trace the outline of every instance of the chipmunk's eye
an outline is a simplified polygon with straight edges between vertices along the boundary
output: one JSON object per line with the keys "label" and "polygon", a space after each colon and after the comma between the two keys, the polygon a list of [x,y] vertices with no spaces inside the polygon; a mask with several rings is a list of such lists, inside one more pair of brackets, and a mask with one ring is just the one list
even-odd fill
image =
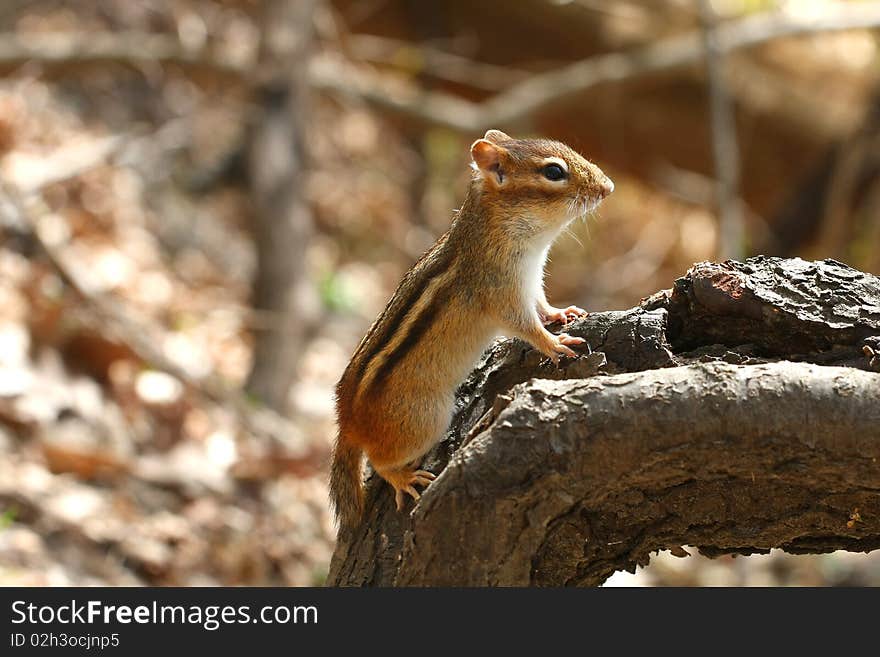
{"label": "chipmunk's eye", "polygon": [[559,181],[564,179],[567,177],[567,173],[560,164],[550,163],[543,167],[542,172],[545,177],[546,178],[551,181]]}

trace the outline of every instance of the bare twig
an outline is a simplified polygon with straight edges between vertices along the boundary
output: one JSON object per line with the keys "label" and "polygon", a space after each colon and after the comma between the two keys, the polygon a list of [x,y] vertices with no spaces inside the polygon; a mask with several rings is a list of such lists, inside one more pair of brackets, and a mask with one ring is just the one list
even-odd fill
{"label": "bare twig", "polygon": [[141,32],[123,33],[111,33],[67,34],[63,33],[33,34],[3,33],[0,37],[0,66],[18,66],[31,62],[49,66],[77,64],[120,64],[137,66],[147,64],[177,65],[189,68],[202,68],[226,75],[238,76],[247,72],[250,63],[227,57],[223,53],[204,48],[188,49],[174,36]]}
{"label": "bare twig", "polygon": [[481,109],[481,104],[472,102],[447,93],[425,90],[399,80],[394,80],[361,67],[357,67],[339,56],[326,55],[314,58],[310,63],[309,74],[313,88],[343,97],[356,99],[383,110],[425,123],[443,127],[459,132],[470,133],[482,130],[489,120]]}
{"label": "bare twig", "polygon": [[527,71],[505,66],[499,66],[478,61],[442,50],[428,45],[370,35],[357,34],[347,37],[345,43],[346,49],[355,59],[376,64],[389,65],[407,72],[430,75],[435,78],[490,91],[499,91],[523,80],[531,74]]}
{"label": "bare twig", "polygon": [[739,197],[739,156],[733,107],[726,86],[724,68],[724,53],[718,39],[717,20],[709,0],[700,0],[700,12],[708,80],[713,154],[717,179],[716,200],[719,216],[719,237],[718,252],[722,259],[740,259],[744,252],[744,230]]}

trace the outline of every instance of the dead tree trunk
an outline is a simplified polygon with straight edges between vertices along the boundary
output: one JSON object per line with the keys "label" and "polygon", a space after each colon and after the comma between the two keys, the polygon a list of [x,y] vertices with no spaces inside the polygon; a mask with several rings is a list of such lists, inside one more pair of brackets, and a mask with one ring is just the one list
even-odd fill
{"label": "dead tree trunk", "polygon": [[597,313],[578,322],[572,333],[587,338],[594,353],[556,369],[519,340],[499,340],[459,390],[458,409],[447,437],[424,463],[440,475],[411,513],[396,513],[388,488],[374,477],[368,482],[368,510],[362,526],[340,538],[328,578],[331,585],[598,585],[617,570],[646,565],[653,551],[693,544],[706,555],[757,553],[777,547],[793,553],[818,553],[841,549],[866,552],[880,547],[880,279],[831,260],[816,262],[760,257],[743,262],[698,263],[670,289],[657,293],[630,311]]}
{"label": "dead tree trunk", "polygon": [[248,392],[283,414],[307,330],[316,313],[316,301],[305,275],[305,254],[313,229],[311,212],[305,198],[305,176],[307,168],[304,138],[308,107],[307,60],[313,41],[313,14],[317,1],[272,0],[264,5],[260,71],[261,79],[257,89],[260,111],[252,126],[248,158],[254,209],[254,231],[258,270],[253,286],[253,306],[273,319],[268,326],[256,330],[253,361],[246,385]]}

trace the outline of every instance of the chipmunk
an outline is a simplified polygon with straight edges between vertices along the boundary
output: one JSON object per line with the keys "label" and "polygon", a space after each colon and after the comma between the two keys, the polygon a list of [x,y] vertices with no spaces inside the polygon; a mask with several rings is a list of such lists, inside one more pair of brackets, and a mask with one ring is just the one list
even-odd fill
{"label": "chipmunk", "polygon": [[611,180],[596,166],[563,143],[540,139],[514,139],[499,130],[490,130],[470,147],[474,175],[464,202],[449,228],[406,274],[392,298],[361,341],[336,388],[338,432],[331,464],[330,494],[341,529],[358,523],[363,508],[362,455],[366,455],[377,474],[394,488],[398,511],[403,509],[405,495],[420,499],[416,486],[427,486],[436,476],[416,466],[426,453],[441,439],[451,421],[455,391],[495,336],[502,332],[522,338],[557,364],[560,356],[577,357],[571,347],[585,342],[582,338],[548,332],[544,324],[570,321],[587,313],[579,307],[556,308],[548,303],[543,289],[544,267],[551,244],[572,220],[591,211],[615,189]]}

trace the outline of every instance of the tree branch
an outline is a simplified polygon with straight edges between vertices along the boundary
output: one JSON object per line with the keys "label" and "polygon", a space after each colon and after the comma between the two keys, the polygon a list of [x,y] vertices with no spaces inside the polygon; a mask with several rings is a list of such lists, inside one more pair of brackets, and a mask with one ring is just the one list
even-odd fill
{"label": "tree branch", "polygon": [[[515,389],[511,403],[495,418],[490,428],[458,452],[418,506],[394,582],[400,585],[597,585],[617,570],[648,564],[651,551],[693,544],[708,554],[761,552],[775,546],[792,551],[870,550],[880,547],[880,472],[880,376],[856,370],[785,362],[741,367],[718,362],[588,380],[532,381]],[[846,526],[856,508],[863,520],[853,527]]]}
{"label": "tree branch", "polygon": [[759,257],[740,263],[699,263],[669,290],[658,292],[630,311],[592,314],[566,329],[590,342],[593,352],[556,370],[521,341],[498,341],[458,392],[457,412],[446,438],[423,463],[439,475],[411,513],[397,513],[386,485],[373,476],[367,484],[368,511],[361,526],[340,537],[328,580],[332,585],[597,585],[615,571],[646,564],[652,551],[692,544],[708,555],[763,552],[776,547],[792,552],[867,551],[880,547],[880,361],[880,280],[834,261],[810,262]]}

